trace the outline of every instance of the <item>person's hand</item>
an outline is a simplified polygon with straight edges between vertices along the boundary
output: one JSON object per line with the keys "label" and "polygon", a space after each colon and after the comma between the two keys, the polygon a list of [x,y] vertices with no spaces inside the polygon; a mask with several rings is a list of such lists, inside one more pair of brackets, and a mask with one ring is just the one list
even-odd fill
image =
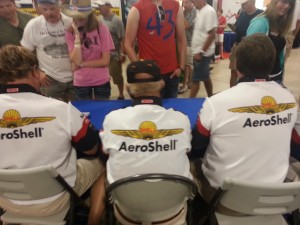
{"label": "person's hand", "polygon": [[125,54],[121,54],[120,53],[119,58],[120,63],[123,63],[125,60],[126,59]]}
{"label": "person's hand", "polygon": [[75,35],[75,41],[77,38],[77,41],[80,41],[80,33],[77,27],[73,22],[72,24],[72,28]]}
{"label": "person's hand", "polygon": [[185,29],[189,28],[189,24],[187,20],[185,18],[184,23],[184,25]]}
{"label": "person's hand", "polygon": [[197,62],[201,61],[202,57],[203,56],[199,53],[195,54],[194,53],[193,60]]}
{"label": "person's hand", "polygon": [[40,71],[40,78],[41,86],[43,87],[47,87],[51,85],[52,83],[52,82],[49,77],[44,73],[46,72]]}
{"label": "person's hand", "polygon": [[177,77],[181,77],[179,76],[183,73],[182,72],[180,68],[178,68],[175,70],[174,71],[171,75],[170,78],[172,78],[176,76]]}

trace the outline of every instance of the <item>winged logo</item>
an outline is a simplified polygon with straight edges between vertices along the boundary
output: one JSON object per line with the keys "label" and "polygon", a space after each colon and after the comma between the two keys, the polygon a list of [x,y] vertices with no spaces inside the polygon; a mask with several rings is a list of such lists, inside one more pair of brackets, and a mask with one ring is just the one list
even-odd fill
{"label": "winged logo", "polygon": [[182,131],[184,130],[180,128],[174,129],[159,129],[158,131],[156,124],[150,121],[144,121],[139,125],[139,129],[137,130],[111,130],[112,134],[128,137],[139,139],[148,140],[158,139],[163,137],[170,136],[184,132]]}
{"label": "winged logo", "polygon": [[282,103],[278,104],[274,98],[270,96],[264,96],[261,101],[261,105],[248,106],[242,107],[232,108],[227,111],[238,113],[247,113],[266,114],[273,114],[287,110],[296,106],[296,103]]}
{"label": "winged logo", "polygon": [[50,121],[56,118],[57,117],[21,117],[20,113],[17,110],[12,109],[5,111],[3,114],[2,119],[0,119],[0,127],[3,128],[13,128],[20,127],[32,124],[40,123]]}

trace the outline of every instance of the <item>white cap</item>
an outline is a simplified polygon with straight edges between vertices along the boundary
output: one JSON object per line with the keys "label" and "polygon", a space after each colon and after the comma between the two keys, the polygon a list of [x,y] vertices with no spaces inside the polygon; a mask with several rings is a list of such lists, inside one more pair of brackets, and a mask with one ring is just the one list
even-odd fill
{"label": "white cap", "polygon": [[239,3],[242,4],[246,3],[248,0],[239,0]]}
{"label": "white cap", "polygon": [[95,4],[100,6],[105,5],[107,5],[112,6],[109,0],[97,0],[93,2]]}

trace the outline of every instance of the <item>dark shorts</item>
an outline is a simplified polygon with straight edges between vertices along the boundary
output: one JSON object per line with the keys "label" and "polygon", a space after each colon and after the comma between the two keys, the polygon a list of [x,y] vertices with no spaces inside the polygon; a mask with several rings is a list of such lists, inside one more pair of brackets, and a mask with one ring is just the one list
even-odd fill
{"label": "dark shorts", "polygon": [[209,79],[210,72],[209,70],[209,66],[211,58],[212,57],[206,57],[202,56],[202,59],[199,61],[194,61],[193,64],[194,68],[192,76],[192,81],[194,82],[205,81]]}
{"label": "dark shorts", "polygon": [[164,74],[162,75],[163,81],[164,79],[165,85],[163,89],[162,88],[162,93],[161,93],[163,98],[177,98],[178,93],[179,77],[175,76],[172,78],[169,76],[174,72],[169,72],[171,73]]}

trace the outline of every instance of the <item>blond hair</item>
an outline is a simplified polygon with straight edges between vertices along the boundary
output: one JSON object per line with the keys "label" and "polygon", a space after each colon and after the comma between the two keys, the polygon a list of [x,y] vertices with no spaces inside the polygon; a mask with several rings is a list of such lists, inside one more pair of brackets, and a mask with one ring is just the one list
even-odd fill
{"label": "blond hair", "polygon": [[156,81],[156,82],[138,83],[128,83],[129,90],[131,95],[136,96],[147,96],[152,94],[153,93],[158,93],[162,90],[161,81]]}
{"label": "blond hair", "polygon": [[25,48],[20,46],[10,45],[6,45],[0,49],[0,83],[5,84],[9,82],[13,82],[13,81],[27,77],[29,72],[30,71],[39,66],[38,61],[36,55],[31,51]]}
{"label": "blond hair", "polygon": [[290,5],[290,7],[286,15],[282,16],[278,16],[277,10],[276,7],[277,3],[282,0],[271,0],[265,12],[261,14],[267,18],[269,22],[269,30],[272,31],[278,32],[279,36],[283,37],[288,33],[292,22],[293,14],[295,6],[295,0],[288,0]]}

